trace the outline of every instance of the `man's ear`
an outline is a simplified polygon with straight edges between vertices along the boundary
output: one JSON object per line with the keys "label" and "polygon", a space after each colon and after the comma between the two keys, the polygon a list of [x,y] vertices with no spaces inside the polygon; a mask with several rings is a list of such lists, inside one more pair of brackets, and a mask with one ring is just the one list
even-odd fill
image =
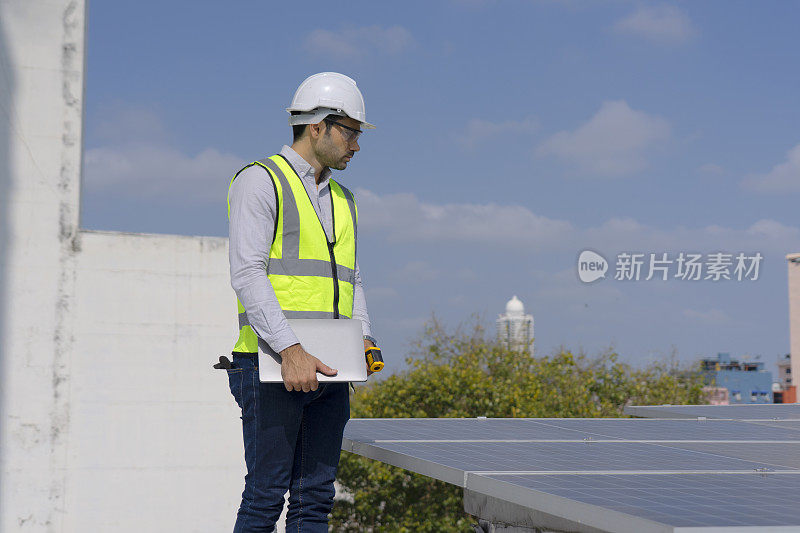
{"label": "man's ear", "polygon": [[309,124],[308,129],[309,127],[309,134],[315,139],[319,137],[321,135],[322,131],[322,120],[320,123],[314,124]]}

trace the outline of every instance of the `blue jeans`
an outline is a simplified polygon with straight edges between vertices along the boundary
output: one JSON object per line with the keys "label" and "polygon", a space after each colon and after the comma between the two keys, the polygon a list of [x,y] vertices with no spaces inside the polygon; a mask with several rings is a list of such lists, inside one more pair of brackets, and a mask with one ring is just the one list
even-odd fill
{"label": "blue jeans", "polygon": [[283,383],[260,383],[256,356],[234,354],[233,368],[228,371],[230,389],[242,412],[243,435],[246,467],[245,486],[233,533],[272,532],[283,508],[285,491],[290,491],[286,523],[286,532],[318,533],[328,531],[328,515],[332,509],[335,491],[333,486],[340,455],[343,430],[349,418],[349,396],[348,383],[320,383],[316,392],[286,391]]}

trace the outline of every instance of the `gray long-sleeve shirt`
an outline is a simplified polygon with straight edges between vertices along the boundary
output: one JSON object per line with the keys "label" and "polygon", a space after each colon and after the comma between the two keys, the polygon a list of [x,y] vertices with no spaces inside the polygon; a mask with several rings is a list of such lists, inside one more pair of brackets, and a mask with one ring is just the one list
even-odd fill
{"label": "gray long-sleeve shirt", "polygon": [[[231,284],[239,300],[244,307],[250,324],[256,334],[274,350],[278,352],[298,342],[281,309],[266,272],[276,219],[276,200],[271,178],[266,170],[257,164],[242,171],[236,178],[230,188],[229,253]],[[313,167],[289,146],[283,146],[280,154],[286,158],[298,174],[327,235],[332,235],[332,220],[329,182],[331,171],[326,169],[318,186],[316,182]],[[358,264],[356,261],[353,318],[361,320],[364,335],[372,335]]]}

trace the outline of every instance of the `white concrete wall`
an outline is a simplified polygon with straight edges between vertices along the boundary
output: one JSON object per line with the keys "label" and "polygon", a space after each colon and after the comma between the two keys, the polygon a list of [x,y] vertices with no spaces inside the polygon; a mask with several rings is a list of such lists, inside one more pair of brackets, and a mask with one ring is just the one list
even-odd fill
{"label": "white concrete wall", "polygon": [[64,531],[165,531],[204,532],[231,531],[243,484],[244,469],[239,412],[228,389],[226,372],[210,368],[218,355],[228,354],[237,333],[235,299],[227,275],[227,239],[85,232],[81,234],[77,266],[75,313],[75,348],[71,363],[69,467],[65,505],[69,512]]}
{"label": "white concrete wall", "polygon": [[0,356],[2,363],[2,386],[0,430],[0,525],[3,531],[61,531],[64,516],[69,420],[70,359],[73,353],[74,253],[72,248],[78,225],[78,202],[82,132],[85,10],[83,1],[0,0],[0,141],[3,151],[0,163],[0,222],[3,248],[0,254],[2,294],[0,317]]}
{"label": "white concrete wall", "polygon": [[237,331],[236,305],[227,274],[227,244],[225,239],[78,231],[85,50],[85,5],[83,0],[0,0],[0,532],[210,532],[231,531],[243,486],[244,465],[239,412],[229,392],[226,372],[210,368],[217,356],[229,353]]}

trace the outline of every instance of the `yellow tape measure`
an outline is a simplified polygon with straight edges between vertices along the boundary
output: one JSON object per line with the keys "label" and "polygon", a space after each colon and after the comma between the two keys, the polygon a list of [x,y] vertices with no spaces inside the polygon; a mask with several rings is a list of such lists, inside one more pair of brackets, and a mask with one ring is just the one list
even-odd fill
{"label": "yellow tape measure", "polygon": [[365,353],[368,367],[370,371],[374,372],[378,372],[383,369],[384,365],[380,348],[376,347],[371,347],[367,349],[366,348]]}

